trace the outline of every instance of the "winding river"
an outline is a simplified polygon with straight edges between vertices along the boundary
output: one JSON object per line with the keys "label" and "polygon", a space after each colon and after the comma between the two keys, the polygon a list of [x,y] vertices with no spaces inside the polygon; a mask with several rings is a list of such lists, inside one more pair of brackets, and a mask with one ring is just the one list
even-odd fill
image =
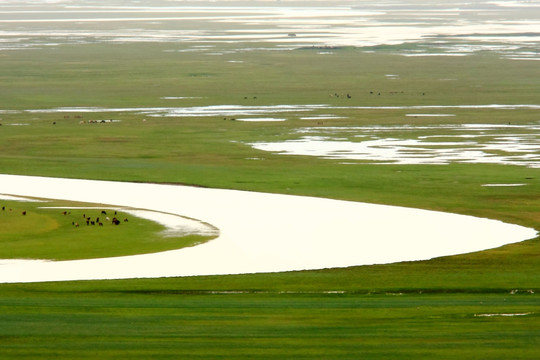
{"label": "winding river", "polygon": [[387,263],[415,260],[479,251],[529,239],[538,236],[536,230],[495,220],[417,209],[320,198],[182,186],[9,175],[0,175],[0,194],[67,200],[123,206],[175,214],[203,221],[220,229],[219,237],[211,241],[194,247],[149,254],[98,259],[59,261],[33,260],[0,260],[0,282],[26,282],[164,277],[276,272]]}

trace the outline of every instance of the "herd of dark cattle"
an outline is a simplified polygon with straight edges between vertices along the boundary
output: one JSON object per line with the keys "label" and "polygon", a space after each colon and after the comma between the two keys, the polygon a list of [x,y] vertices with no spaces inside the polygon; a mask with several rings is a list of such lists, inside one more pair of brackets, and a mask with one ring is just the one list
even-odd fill
{"label": "herd of dark cattle", "polygon": [[[102,210],[100,216],[92,217],[86,214],[82,214],[83,221],[80,223],[86,223],[87,226],[96,226],[94,225],[103,226],[104,221],[113,225],[119,226],[121,222],[117,217],[117,211],[113,211],[115,216],[112,219],[107,216],[107,212],[104,210]],[[11,212],[14,210],[10,208],[7,210],[5,206],[2,206],[2,211],[7,211]],[[72,225],[76,227],[80,226],[79,222],[75,221],[72,221]],[[65,216],[72,214],[68,211],[63,211],[62,214]],[[20,213],[24,216],[27,216],[27,211],[25,210]],[[124,218],[122,222],[129,222],[128,218]]]}
{"label": "herd of dark cattle", "polygon": [[[107,212],[104,210],[102,210],[100,215],[94,218],[85,214],[82,215],[83,219],[87,226],[93,226],[97,225],[99,226],[103,226],[103,221],[110,223],[117,226],[121,224],[121,221],[115,216],[112,219],[107,216]],[[80,224],[73,220],[72,225],[79,228]],[[64,210],[63,215],[67,215],[70,213]],[[123,222],[128,222],[128,218],[124,218]],[[117,211],[114,211],[114,216],[117,215]],[[101,220],[100,218],[101,215]]]}

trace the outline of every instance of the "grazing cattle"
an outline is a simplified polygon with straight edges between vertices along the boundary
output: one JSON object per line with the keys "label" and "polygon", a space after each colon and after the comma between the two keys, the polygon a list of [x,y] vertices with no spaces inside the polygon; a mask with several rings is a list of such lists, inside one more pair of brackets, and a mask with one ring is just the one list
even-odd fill
{"label": "grazing cattle", "polygon": [[126,218],[125,217],[124,222],[128,222],[128,219]]}
{"label": "grazing cattle", "polygon": [[26,215],[26,211],[24,211],[23,210],[22,215]]}
{"label": "grazing cattle", "polygon": [[103,226],[103,223],[101,222],[100,221],[98,225],[100,226]]}
{"label": "grazing cattle", "polygon": [[62,213],[64,216],[67,215],[67,211],[63,211]]}
{"label": "grazing cattle", "polygon": [[101,213],[101,214],[106,215],[107,215],[106,211],[102,210]]}
{"label": "grazing cattle", "polygon": [[2,209],[2,211],[5,211],[5,206],[3,206]]}

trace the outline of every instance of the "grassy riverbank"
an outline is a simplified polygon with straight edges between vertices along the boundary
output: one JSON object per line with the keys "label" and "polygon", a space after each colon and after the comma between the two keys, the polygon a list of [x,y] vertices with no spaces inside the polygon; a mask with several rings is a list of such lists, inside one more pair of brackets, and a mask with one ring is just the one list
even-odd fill
{"label": "grassy riverbank", "polygon": [[29,259],[68,260],[109,257],[150,253],[192,246],[205,242],[214,237],[194,233],[190,234],[164,235],[166,227],[149,220],[134,216],[119,209],[115,209],[103,204],[86,204],[52,201],[25,202],[0,200],[1,211],[0,216],[2,227],[0,231],[0,259]]}

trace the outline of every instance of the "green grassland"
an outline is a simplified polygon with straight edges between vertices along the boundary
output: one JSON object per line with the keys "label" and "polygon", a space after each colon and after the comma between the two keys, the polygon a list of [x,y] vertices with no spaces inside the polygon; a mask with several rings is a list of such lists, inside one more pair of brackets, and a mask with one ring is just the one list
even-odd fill
{"label": "green grassland", "polygon": [[[0,214],[0,259],[19,259],[23,258],[57,260],[67,260],[141,254],[174,249],[199,244],[211,239],[211,237],[192,234],[183,236],[163,236],[159,234],[166,228],[154,222],[135,217],[121,211],[109,210],[104,204],[103,210],[95,208],[96,204],[82,204],[63,202],[34,202],[0,201],[3,210]],[[114,217],[119,220],[120,224],[113,224]]]}
{"label": "green grassland", "polygon": [[[538,109],[452,109],[455,118],[406,118],[407,109],[353,109],[357,106],[540,104],[540,69],[534,61],[510,61],[487,52],[465,57],[402,57],[383,50],[371,54],[355,48],[332,49],[333,55],[319,55],[317,48],[288,51],[238,51],[238,44],[221,44],[223,50],[236,50],[219,56],[177,51],[185,48],[178,44],[84,44],[2,53],[0,71],[0,109],[17,111],[0,113],[0,170],[4,173],[147,182],[192,184],[202,186],[316,196],[431,209],[492,218],[539,229],[540,214],[540,169],[487,164],[413,165],[342,164],[337,160],[273,154],[253,149],[248,143],[295,138],[294,130],[307,126],[410,125],[475,123],[502,124],[536,124],[540,119]],[[477,253],[417,262],[274,274],[33,284],[4,284],[0,286],[0,354],[2,358],[126,358],[279,359],[287,358],[398,359],[537,359],[540,336],[540,241],[532,240]],[[115,108],[228,105],[279,105],[283,104],[328,104],[340,108],[331,112],[347,118],[321,121],[302,120],[296,111],[278,115],[289,120],[277,123],[250,123],[215,117],[152,117],[138,111],[43,113],[23,110],[65,107],[92,107]],[[528,183],[521,187],[481,187],[486,183]],[[57,230],[58,241],[67,241],[75,229]],[[63,258],[70,255],[56,250],[51,258]],[[89,123],[101,119],[122,120],[114,123]],[[34,257],[31,249],[22,249],[21,256]],[[172,96],[197,97],[192,99],[164,100]],[[150,223],[143,224],[148,235],[155,230]],[[329,110],[321,109],[303,115],[326,114]],[[130,234],[124,233],[122,241],[133,241]],[[398,74],[400,79],[389,79],[388,74]],[[60,213],[48,218],[59,222]],[[332,96],[350,93],[351,98]]]}

